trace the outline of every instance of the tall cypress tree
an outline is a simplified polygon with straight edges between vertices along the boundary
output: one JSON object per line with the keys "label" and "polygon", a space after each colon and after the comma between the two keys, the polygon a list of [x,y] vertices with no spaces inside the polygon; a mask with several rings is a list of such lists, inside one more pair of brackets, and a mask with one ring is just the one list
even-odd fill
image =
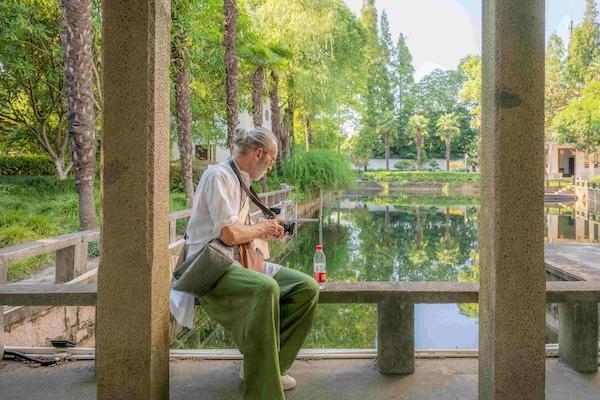
{"label": "tall cypress tree", "polygon": [[407,127],[410,116],[414,114],[414,106],[415,102],[412,94],[412,90],[414,83],[414,76],[415,70],[412,64],[412,56],[407,46],[404,35],[400,33],[396,46],[394,65],[394,88],[396,99],[396,116],[398,131],[397,151],[407,150],[407,144],[413,140]]}
{"label": "tall cypress tree", "polygon": [[598,11],[596,5],[595,0],[587,0],[583,23],[574,28],[568,49],[567,70],[568,76],[572,84],[581,87],[583,84],[589,68],[595,58],[599,56],[600,52],[600,28],[598,22]]}

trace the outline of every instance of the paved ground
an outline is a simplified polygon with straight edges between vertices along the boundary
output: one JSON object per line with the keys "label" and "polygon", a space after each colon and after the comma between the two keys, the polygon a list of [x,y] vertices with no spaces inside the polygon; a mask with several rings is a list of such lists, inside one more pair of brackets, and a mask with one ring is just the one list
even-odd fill
{"label": "paved ground", "polygon": [[[290,372],[298,381],[298,388],[286,393],[289,400],[374,400],[393,399],[416,400],[477,399],[477,359],[460,359],[417,360],[416,371],[413,375],[394,377],[380,375],[373,360],[337,360],[297,361]],[[95,399],[94,361],[76,361],[53,367],[32,368],[10,360],[0,367],[0,399],[52,400],[80,400]],[[182,400],[240,400],[239,361],[202,361],[180,360],[171,362],[171,399]],[[577,374],[556,359],[547,359],[547,369],[546,400],[596,400],[600,398],[600,373],[590,374]]]}
{"label": "paved ground", "polygon": [[551,266],[550,270],[553,268],[579,280],[594,281],[600,280],[600,244],[576,243],[545,243],[545,258],[546,264]]}

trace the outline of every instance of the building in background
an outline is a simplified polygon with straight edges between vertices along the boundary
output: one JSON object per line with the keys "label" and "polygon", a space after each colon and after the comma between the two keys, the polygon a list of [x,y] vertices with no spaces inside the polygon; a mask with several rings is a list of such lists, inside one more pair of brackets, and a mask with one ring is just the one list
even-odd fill
{"label": "building in background", "polygon": [[[229,148],[224,144],[211,144],[207,145],[200,140],[194,138],[194,159],[205,160],[210,164],[219,163],[228,159],[230,155]],[[254,127],[252,115],[247,111],[243,110],[238,116],[239,122],[238,127],[248,130],[252,129]],[[263,102],[263,127],[270,130],[272,129],[271,121],[270,102]],[[180,160],[179,149],[175,140],[171,146],[171,160]],[[223,124],[222,130],[223,134],[221,139],[225,141],[227,126]]]}

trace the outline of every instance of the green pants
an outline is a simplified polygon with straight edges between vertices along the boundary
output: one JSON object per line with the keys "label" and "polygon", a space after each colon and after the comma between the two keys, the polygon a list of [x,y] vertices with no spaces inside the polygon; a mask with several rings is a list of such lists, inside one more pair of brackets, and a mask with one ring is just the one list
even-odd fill
{"label": "green pants", "polygon": [[230,269],[210,292],[201,299],[208,314],[222,325],[231,335],[244,357],[244,400],[284,400],[284,396],[280,380],[280,376],[285,374],[292,364],[310,330],[318,300],[319,286],[313,278],[301,272],[284,267],[272,278],[267,275],[236,266]]}

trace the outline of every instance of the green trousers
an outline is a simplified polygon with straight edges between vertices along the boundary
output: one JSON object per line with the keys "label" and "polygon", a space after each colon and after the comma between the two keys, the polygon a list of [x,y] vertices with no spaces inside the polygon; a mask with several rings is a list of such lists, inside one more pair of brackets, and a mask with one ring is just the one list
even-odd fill
{"label": "green trousers", "polygon": [[319,286],[313,278],[301,272],[283,266],[272,279],[267,275],[236,266],[234,266],[222,277],[214,288],[201,299],[208,314],[228,331],[244,356],[244,400],[285,400],[280,380],[280,376],[285,374],[292,364],[311,328],[316,306],[318,302]]}

